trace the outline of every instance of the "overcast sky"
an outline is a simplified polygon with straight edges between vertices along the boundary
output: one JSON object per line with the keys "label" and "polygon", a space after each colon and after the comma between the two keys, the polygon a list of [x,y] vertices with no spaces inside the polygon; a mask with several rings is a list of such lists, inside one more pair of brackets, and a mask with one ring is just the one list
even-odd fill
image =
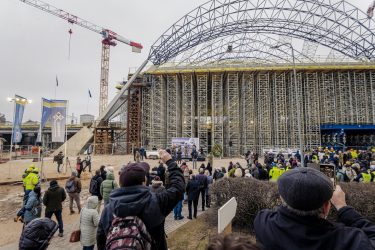
{"label": "overcast sky", "polygon": [[[18,94],[34,101],[25,109],[24,122],[28,119],[40,120],[40,97],[54,98],[56,74],[59,81],[56,98],[61,99],[68,99],[70,103],[69,113],[77,116],[86,113],[89,88],[93,97],[89,101],[88,113],[98,116],[99,82],[100,76],[101,38],[98,34],[67,22],[17,0],[1,0],[0,17],[0,112],[6,115],[7,120],[12,120],[13,105],[7,102],[6,98]],[[151,46],[163,32],[182,16],[207,0],[108,0],[104,1],[96,0],[43,0],[48,3],[96,24],[110,29],[125,37],[141,43],[144,47],[142,54],[132,53],[129,46],[121,44],[111,48],[109,87],[109,101],[115,96],[115,85],[126,77],[130,68],[137,68],[147,57]],[[348,0],[365,11],[371,0]],[[73,30],[71,41],[71,55],[68,61],[69,29]]]}

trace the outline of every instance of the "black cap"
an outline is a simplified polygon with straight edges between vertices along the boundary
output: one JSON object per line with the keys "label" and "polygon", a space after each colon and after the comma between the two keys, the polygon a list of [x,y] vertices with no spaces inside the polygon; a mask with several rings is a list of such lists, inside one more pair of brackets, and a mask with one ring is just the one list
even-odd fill
{"label": "black cap", "polygon": [[288,171],[283,174],[278,180],[278,187],[279,193],[283,200],[291,207],[298,210],[306,211],[310,211],[318,209],[326,202],[330,200],[333,194],[334,187],[332,181],[325,175],[321,172],[315,169],[311,168],[304,167],[300,167]]}

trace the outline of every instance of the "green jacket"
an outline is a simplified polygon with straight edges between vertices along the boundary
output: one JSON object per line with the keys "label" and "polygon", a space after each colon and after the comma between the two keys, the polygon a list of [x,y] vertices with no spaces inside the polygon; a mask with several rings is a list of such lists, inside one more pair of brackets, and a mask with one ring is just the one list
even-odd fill
{"label": "green jacket", "polygon": [[117,189],[118,187],[118,185],[114,179],[114,176],[112,172],[108,171],[107,174],[106,180],[104,180],[101,184],[100,188],[100,192],[105,202],[108,202],[109,196],[112,190]]}
{"label": "green jacket", "polygon": [[62,209],[62,202],[66,199],[66,195],[65,190],[57,185],[50,187],[45,193],[43,197],[43,203],[46,207],[46,212],[50,212],[61,211]]}

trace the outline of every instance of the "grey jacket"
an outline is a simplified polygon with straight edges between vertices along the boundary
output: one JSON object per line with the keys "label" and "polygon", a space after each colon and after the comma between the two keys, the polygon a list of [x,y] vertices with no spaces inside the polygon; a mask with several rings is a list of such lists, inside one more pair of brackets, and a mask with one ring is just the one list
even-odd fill
{"label": "grey jacket", "polygon": [[96,196],[92,196],[87,199],[87,203],[85,207],[81,210],[80,224],[81,234],[81,244],[84,246],[91,246],[96,244],[96,235],[97,229],[99,222],[100,217],[96,209],[98,205],[98,197]]}

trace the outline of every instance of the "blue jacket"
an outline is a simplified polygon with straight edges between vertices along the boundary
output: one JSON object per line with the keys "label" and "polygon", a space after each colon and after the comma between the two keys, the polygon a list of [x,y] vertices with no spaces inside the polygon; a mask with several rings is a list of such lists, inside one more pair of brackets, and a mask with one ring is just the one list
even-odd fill
{"label": "blue jacket", "polygon": [[35,208],[40,206],[40,209],[41,207],[41,201],[40,197],[38,200],[37,194],[33,191],[31,192],[30,193],[27,202],[25,206],[24,221],[26,224],[33,220],[33,219],[38,218],[41,216],[40,211],[41,213],[41,209],[40,210],[39,208],[39,213],[37,214],[34,213]]}

